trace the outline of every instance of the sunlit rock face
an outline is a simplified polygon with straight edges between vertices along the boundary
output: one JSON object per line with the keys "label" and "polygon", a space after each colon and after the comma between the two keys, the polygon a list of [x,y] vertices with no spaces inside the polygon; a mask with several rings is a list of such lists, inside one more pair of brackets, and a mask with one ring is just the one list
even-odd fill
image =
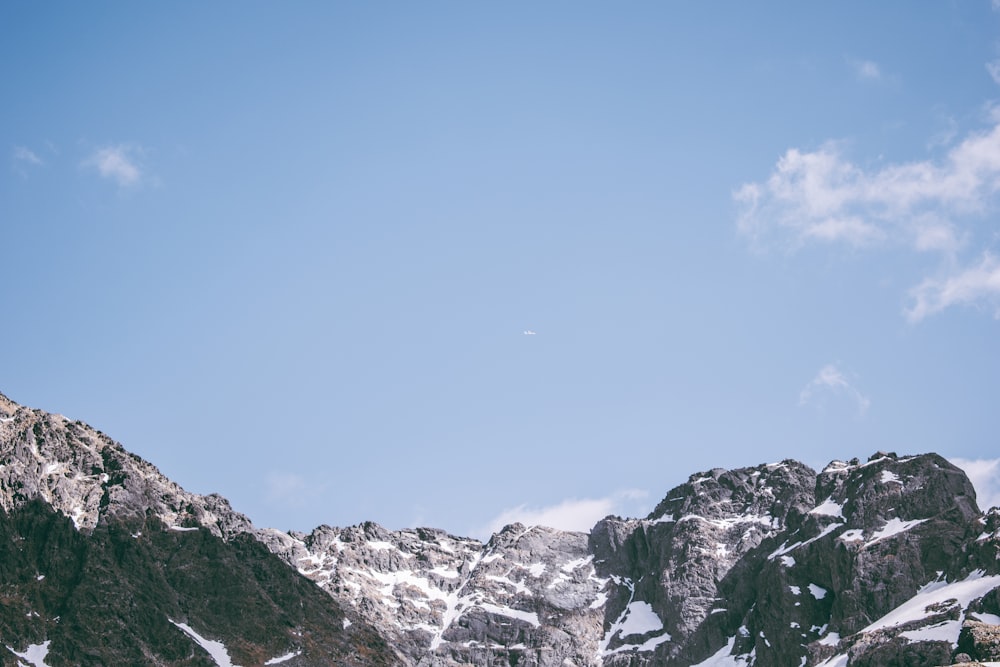
{"label": "sunlit rock face", "polygon": [[430,528],[391,531],[371,522],[345,528],[321,526],[306,534],[255,527],[221,496],[188,493],[141,459],[86,424],[18,405],[0,394],[0,624],[2,664],[335,665],[661,666],[665,667],[947,665],[957,658],[986,661],[1000,657],[1000,510],[980,511],[966,474],[937,455],[874,454],[868,461],[834,461],[819,473],[793,460],[747,468],[698,472],[669,492],[646,518],[606,517],[587,534],[513,524],[483,542]]}

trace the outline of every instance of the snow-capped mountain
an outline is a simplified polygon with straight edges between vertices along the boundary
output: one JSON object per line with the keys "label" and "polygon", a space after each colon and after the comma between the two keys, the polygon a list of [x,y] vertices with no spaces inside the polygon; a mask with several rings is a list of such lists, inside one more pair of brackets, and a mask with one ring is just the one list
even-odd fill
{"label": "snow-capped mountain", "polygon": [[370,522],[347,528],[320,527],[307,534],[256,528],[221,497],[189,494],[150,465],[83,423],[19,406],[0,395],[0,635],[1,664],[324,665],[427,665],[662,666],[666,667],[946,665],[958,659],[1000,660],[1000,509],[981,513],[966,474],[937,455],[877,454],[867,461],[834,462],[818,473],[796,461],[698,473],[673,489],[646,518],[606,517],[587,534],[510,525],[484,543],[430,528],[390,531]]}

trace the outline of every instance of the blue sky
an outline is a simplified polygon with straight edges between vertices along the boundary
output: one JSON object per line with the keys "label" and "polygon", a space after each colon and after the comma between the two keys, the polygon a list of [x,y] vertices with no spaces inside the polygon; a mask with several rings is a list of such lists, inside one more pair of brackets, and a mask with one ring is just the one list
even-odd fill
{"label": "blue sky", "polygon": [[299,529],[374,520],[391,528],[426,525],[479,536],[508,519],[538,520],[573,527],[607,513],[641,514],[694,471],[796,458],[815,466],[884,449],[978,460],[985,479],[997,471],[1000,381],[1000,200],[1000,14],[988,2],[784,3],[215,3],[43,5],[17,2],[0,6],[0,151],[0,283],[4,284],[0,390],[18,402],[86,420],[150,461],[191,491],[222,493],[259,525]]}

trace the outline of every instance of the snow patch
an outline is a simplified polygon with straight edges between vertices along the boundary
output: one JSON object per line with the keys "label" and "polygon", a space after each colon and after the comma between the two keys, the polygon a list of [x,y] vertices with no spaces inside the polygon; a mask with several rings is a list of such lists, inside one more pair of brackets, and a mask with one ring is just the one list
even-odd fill
{"label": "snow patch", "polygon": [[955,604],[963,608],[967,607],[972,601],[986,594],[1000,585],[1000,575],[984,576],[983,570],[977,570],[961,581],[950,583],[943,581],[934,581],[921,588],[915,596],[862,630],[862,632],[869,632],[923,619],[935,612],[929,607],[955,599]]}
{"label": "snow patch", "polygon": [[953,645],[957,645],[958,640],[961,628],[961,620],[949,620],[922,628],[917,629],[900,633],[900,635],[911,642],[930,641],[945,641],[949,642]]}
{"label": "snow patch", "polygon": [[264,665],[273,665],[282,663],[297,657],[302,654],[302,650],[287,653],[281,656],[273,658],[265,662]]}
{"label": "snow patch", "polygon": [[827,595],[828,591],[820,586],[810,583],[808,587],[810,592],[814,598],[818,600],[823,599]]}
{"label": "snow patch", "polygon": [[662,621],[648,602],[639,601],[629,603],[624,620],[620,626],[621,636],[626,637],[633,634],[640,635],[661,630],[663,626]]}
{"label": "snow patch", "polygon": [[526,622],[536,627],[540,627],[540,623],[536,612],[529,612],[508,607],[503,607],[483,602],[479,602],[476,606],[489,613],[505,616]]}
{"label": "snow patch", "polygon": [[735,645],[736,636],[729,638],[727,644],[714,654],[703,661],[690,667],[747,667],[753,664],[755,655],[732,655],[732,651]]}
{"label": "snow patch", "polygon": [[984,623],[995,625],[1000,625],[1000,616],[983,612],[975,612],[967,615],[974,620],[978,620]]}
{"label": "snow patch", "polygon": [[833,500],[831,496],[818,506],[809,511],[810,514],[843,518],[843,506]]}
{"label": "snow patch", "polygon": [[894,518],[889,520],[883,528],[873,533],[864,546],[868,547],[884,539],[889,538],[906,531],[928,520],[926,519],[903,521],[898,518]]}
{"label": "snow patch", "polygon": [[896,483],[902,485],[902,481],[896,474],[891,471],[887,470],[883,470],[881,473],[880,480],[883,483]]}
{"label": "snow patch", "polygon": [[49,651],[50,639],[41,644],[29,645],[23,653],[16,651],[9,646],[6,647],[10,652],[27,661],[35,667],[49,667],[44,661]]}
{"label": "snow patch", "polygon": [[204,649],[212,658],[219,667],[240,667],[232,663],[227,650],[223,643],[217,641],[209,640],[203,637],[186,624],[176,622],[168,618],[171,623],[180,629]]}

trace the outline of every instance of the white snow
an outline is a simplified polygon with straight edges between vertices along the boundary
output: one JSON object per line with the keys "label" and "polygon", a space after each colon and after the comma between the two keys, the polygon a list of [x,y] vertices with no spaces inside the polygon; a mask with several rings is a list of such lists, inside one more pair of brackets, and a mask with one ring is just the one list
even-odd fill
{"label": "white snow", "polygon": [[808,587],[810,592],[814,598],[818,600],[824,598],[828,592],[827,590],[817,585],[810,583]]}
{"label": "white snow", "polygon": [[668,632],[651,638],[640,644],[624,644],[612,650],[604,652],[606,656],[621,652],[632,651],[644,652],[654,650],[656,646],[665,642],[670,641],[672,637]]}
{"label": "white snow", "polygon": [[816,667],[847,667],[849,657],[846,653],[833,656],[820,664]]}
{"label": "white snow", "polygon": [[734,636],[728,640],[727,644],[714,654],[703,661],[690,667],[746,667],[753,664],[754,658],[753,654],[744,656],[742,655],[735,656],[731,655],[735,642],[736,637]]}
{"label": "white snow", "polygon": [[173,525],[175,526],[170,526],[169,530],[180,532],[187,532],[196,531],[200,529],[196,527],[185,527],[179,526]]}
{"label": "white snow", "polygon": [[962,620],[952,620],[939,623],[910,631],[905,631],[899,634],[911,642],[928,641],[947,641],[957,646]]}
{"label": "white snow", "polygon": [[984,623],[995,625],[1000,625],[1000,616],[983,612],[975,612],[967,615],[974,620],[978,620]]}
{"label": "white snow", "polygon": [[608,599],[608,595],[604,592],[600,592],[595,599],[589,606],[590,609],[597,609],[605,605]]}
{"label": "white snow", "polygon": [[264,665],[273,665],[282,663],[301,655],[302,651],[301,650],[297,651],[293,651],[278,657],[273,658],[265,662]]}
{"label": "white snow", "polygon": [[508,607],[503,607],[483,602],[479,602],[476,606],[487,612],[508,617],[527,622],[536,627],[540,627],[540,623],[536,613],[519,610]]}
{"label": "white snow", "polygon": [[891,471],[887,470],[883,470],[881,473],[880,480],[883,483],[887,483],[894,482],[899,484],[903,484],[901,480],[896,474]]}
{"label": "white snow", "polygon": [[802,541],[796,542],[789,546],[786,541],[776,550],[769,555],[767,559],[772,560],[777,557],[782,556],[795,549],[809,544],[818,540],[844,525],[841,523],[833,523],[823,528],[819,534],[812,538]]}
{"label": "white snow", "polygon": [[809,511],[810,514],[844,518],[843,517],[843,506],[833,500],[831,496],[818,506]]}
{"label": "white snow", "polygon": [[862,630],[864,633],[922,619],[933,613],[928,607],[954,599],[956,604],[964,608],[972,601],[984,595],[1000,585],[1000,575],[984,576],[984,571],[978,570],[959,582],[934,581],[926,585],[912,598]]}
{"label": "white snow", "polygon": [[41,644],[29,645],[22,654],[9,646],[5,647],[20,658],[26,660],[35,667],[49,667],[44,661],[49,651],[50,639]]}
{"label": "white snow", "polygon": [[832,632],[818,640],[817,644],[818,643],[822,645],[835,646],[839,643],[840,639],[839,633]]}
{"label": "white snow", "polygon": [[793,585],[789,585],[788,587],[793,595],[797,596],[801,595],[801,588],[798,586]]}
{"label": "white snow", "polygon": [[547,566],[543,563],[534,563],[526,568],[530,573],[533,577],[540,577],[544,572]]}
{"label": "white snow", "polygon": [[594,557],[592,554],[583,558],[576,559],[568,562],[561,566],[561,570],[568,573],[590,563]]}
{"label": "white snow", "polygon": [[203,637],[186,624],[176,622],[168,618],[171,623],[180,629],[204,649],[212,658],[219,667],[240,667],[232,663],[227,650],[223,643],[207,639]]}
{"label": "white snow", "polygon": [[377,550],[390,550],[398,548],[391,543],[386,541],[381,541],[374,540],[366,542],[366,545],[371,548]]}
{"label": "white snow", "polygon": [[486,575],[485,579],[492,581],[508,585],[514,588],[517,594],[524,594],[529,596],[533,595],[531,589],[525,585],[523,583],[511,580],[509,577],[497,575]]}
{"label": "white snow", "polygon": [[459,572],[455,569],[449,569],[443,566],[438,566],[430,570],[431,573],[447,578],[457,578],[460,576]]}
{"label": "white snow", "polygon": [[342,621],[343,628],[345,629],[349,628],[352,624],[352,623],[349,619],[345,618]]}
{"label": "white snow", "polygon": [[621,636],[626,637],[633,634],[639,635],[657,631],[663,628],[662,621],[648,602],[637,601],[629,604],[623,621],[620,626]]}
{"label": "white snow", "polygon": [[864,546],[868,547],[882,540],[906,531],[928,520],[926,519],[903,521],[898,518],[894,518],[889,520],[883,528],[873,533]]}

